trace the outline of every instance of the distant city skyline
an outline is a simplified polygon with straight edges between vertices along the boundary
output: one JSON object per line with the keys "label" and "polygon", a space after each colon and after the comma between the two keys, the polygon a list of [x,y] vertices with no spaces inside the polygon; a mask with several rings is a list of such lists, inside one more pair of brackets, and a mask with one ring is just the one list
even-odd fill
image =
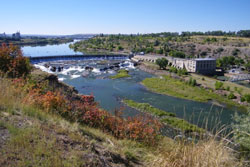
{"label": "distant city skyline", "polygon": [[162,0],[112,0],[75,0],[71,1],[65,0],[15,0],[1,1],[0,20],[1,18],[0,33],[12,34],[19,31],[23,34],[56,35],[87,34],[98,34],[102,33],[107,34],[127,34],[148,33],[171,32],[194,31],[212,31],[216,30],[229,31],[236,31],[250,29],[250,1],[248,0]]}

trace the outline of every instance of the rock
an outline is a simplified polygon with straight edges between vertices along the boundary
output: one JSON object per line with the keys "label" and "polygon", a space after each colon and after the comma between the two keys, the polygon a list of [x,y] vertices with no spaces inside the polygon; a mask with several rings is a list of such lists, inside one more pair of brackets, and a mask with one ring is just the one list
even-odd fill
{"label": "rock", "polygon": [[83,77],[85,77],[89,75],[89,71],[84,71],[82,74]]}
{"label": "rock", "polygon": [[51,67],[47,64],[43,65],[47,68]]}
{"label": "rock", "polygon": [[52,72],[56,72],[56,67],[54,66],[50,69]]}
{"label": "rock", "polygon": [[110,66],[109,69],[114,69],[115,67],[114,66]]}
{"label": "rock", "polygon": [[59,66],[58,68],[58,72],[61,72],[63,69],[63,67]]}
{"label": "rock", "polygon": [[91,67],[87,66],[86,68],[85,66],[85,70],[87,70],[92,71],[93,69],[93,67]]}

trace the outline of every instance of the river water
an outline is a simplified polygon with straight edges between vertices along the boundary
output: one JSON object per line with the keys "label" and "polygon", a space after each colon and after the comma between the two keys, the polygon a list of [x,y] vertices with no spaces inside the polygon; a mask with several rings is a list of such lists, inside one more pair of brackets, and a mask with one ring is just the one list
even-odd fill
{"label": "river water", "polygon": [[66,55],[82,55],[82,53],[80,52],[76,52],[70,49],[69,46],[72,43],[76,42],[78,40],[74,40],[76,41],[64,44],[55,45],[37,46],[26,46],[22,47],[22,49],[24,56],[31,57],[45,56]]}
{"label": "river water", "polygon": [[[119,101],[124,98],[131,99],[135,101],[148,103],[155,107],[159,108],[163,110],[175,113],[178,117],[183,118],[192,123],[198,124],[199,126],[207,124],[209,128],[215,127],[217,123],[225,124],[229,125],[232,121],[232,117],[236,110],[213,105],[209,103],[203,103],[186,100],[159,94],[149,91],[139,83],[144,79],[150,77],[157,77],[140,70],[133,66],[133,64],[129,59],[125,60],[107,60],[103,61],[102,60],[92,60],[70,61],[65,61],[49,62],[37,64],[35,66],[47,72],[54,73],[58,76],[59,80],[73,86],[82,94],[93,94],[97,102],[99,102],[101,107],[111,112],[122,107],[123,109],[124,116],[133,116],[141,113],[133,109],[125,106]],[[36,47],[22,47],[25,56],[43,56],[44,53],[55,55],[62,55],[66,53],[74,52],[68,48],[68,44],[61,44],[63,45]],[[112,69],[102,71],[106,67],[112,66],[115,64],[119,64],[120,68],[124,68],[128,70],[131,77],[112,80],[108,77],[116,74],[116,70]],[[48,66],[65,67],[61,72],[53,72],[48,68],[45,67],[45,63]],[[90,72],[84,68],[89,67],[94,69]]]}

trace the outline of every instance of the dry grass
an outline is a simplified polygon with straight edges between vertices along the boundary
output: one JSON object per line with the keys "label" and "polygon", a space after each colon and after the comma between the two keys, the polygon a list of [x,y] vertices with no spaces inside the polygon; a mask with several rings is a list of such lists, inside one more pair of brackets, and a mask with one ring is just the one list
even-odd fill
{"label": "dry grass", "polygon": [[207,141],[201,141],[196,144],[193,143],[186,145],[182,143],[178,143],[170,152],[167,152],[163,153],[163,155],[155,165],[165,166],[178,167],[225,167],[240,166],[240,164],[236,162],[236,160],[232,155],[232,154],[228,148],[224,147],[224,143],[217,141],[213,139],[211,139]]}

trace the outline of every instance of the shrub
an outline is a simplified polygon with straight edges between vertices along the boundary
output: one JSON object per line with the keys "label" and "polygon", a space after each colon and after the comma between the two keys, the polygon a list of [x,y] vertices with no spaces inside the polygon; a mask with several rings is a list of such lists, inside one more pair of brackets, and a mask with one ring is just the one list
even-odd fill
{"label": "shrub", "polygon": [[9,77],[15,78],[16,77],[25,77],[29,74],[31,70],[31,66],[28,58],[23,57],[22,53],[19,47],[15,46],[11,44],[8,47],[6,44],[2,44],[2,45],[0,48],[0,72],[7,75]]}
{"label": "shrub", "polygon": [[215,85],[215,89],[218,90],[223,89],[223,83],[218,81],[216,81]]}
{"label": "shrub", "polygon": [[173,57],[184,58],[186,57],[185,53],[180,51],[171,50],[169,53],[169,55]]}
{"label": "shrub", "polygon": [[243,97],[241,97],[240,101],[243,102],[245,102],[247,100]]}
{"label": "shrub", "polygon": [[188,85],[192,86],[196,86],[197,84],[196,80],[191,78],[190,78],[188,82]]}
{"label": "shrub", "polygon": [[232,92],[228,95],[228,99],[235,99],[236,97]]}
{"label": "shrub", "polygon": [[158,65],[160,69],[165,69],[168,64],[168,60],[164,58],[160,58],[156,60],[156,64]]}
{"label": "shrub", "polygon": [[119,51],[123,50],[123,47],[119,45],[117,48],[118,52]]}
{"label": "shrub", "polygon": [[186,69],[184,68],[185,69],[181,69],[177,70],[177,74],[181,76],[182,75],[187,75],[188,73]]}
{"label": "shrub", "polygon": [[249,103],[250,103],[250,94],[245,94],[244,97],[245,100]]}
{"label": "shrub", "polygon": [[178,71],[178,69],[172,66],[169,70],[170,72],[177,73]]}
{"label": "shrub", "polygon": [[[27,93],[23,99],[23,103],[33,105],[45,112],[49,112],[53,114],[57,114],[71,121],[76,121],[80,123],[85,124],[89,126],[101,129],[105,132],[111,134],[115,137],[121,139],[125,138],[129,139],[143,142],[150,145],[154,145],[158,141],[160,133],[161,124],[159,121],[148,115],[141,116],[137,116],[133,118],[126,119],[122,117],[120,111],[115,111],[115,115],[113,115],[108,112],[104,110],[99,108],[98,104],[94,100],[94,95],[84,95],[79,98],[75,99],[65,96],[60,90],[54,91],[50,91],[46,88],[46,84],[37,83],[22,79],[16,79],[12,82],[15,86],[18,93],[25,90]],[[24,89],[24,85],[29,85]]]}
{"label": "shrub", "polygon": [[236,142],[240,144],[243,150],[247,150],[249,155],[250,153],[250,113],[246,114],[245,116],[245,114],[241,115],[241,116],[237,114],[234,116],[234,120],[235,122],[232,127],[233,127],[234,133],[234,138]]}

